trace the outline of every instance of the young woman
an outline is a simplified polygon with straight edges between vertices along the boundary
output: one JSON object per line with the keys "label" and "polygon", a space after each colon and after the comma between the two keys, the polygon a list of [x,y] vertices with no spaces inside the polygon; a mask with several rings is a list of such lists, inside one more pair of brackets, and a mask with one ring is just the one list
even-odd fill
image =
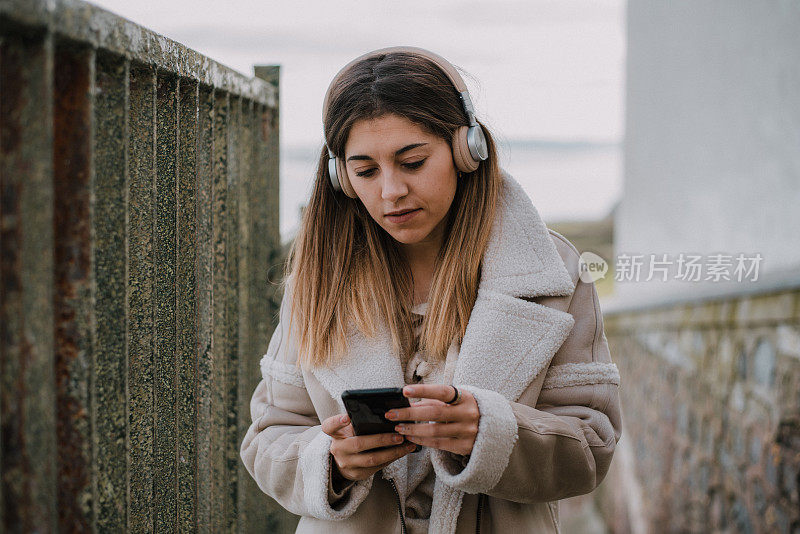
{"label": "young woman", "polygon": [[[241,445],[241,459],[262,490],[300,518],[297,533],[378,533],[559,532],[557,500],[591,492],[605,476],[621,433],[617,368],[611,361],[594,284],[579,277],[579,254],[568,240],[546,227],[519,183],[498,167],[495,139],[476,119],[465,83],[454,67],[438,55],[415,47],[396,47],[370,52],[350,62],[333,78],[325,98],[323,118],[326,145],[321,152],[313,192],[288,259],[278,326],[261,361],[262,378],[251,399],[252,423]],[[417,423],[398,425],[393,433],[355,436],[340,396],[344,389],[402,387],[413,404],[386,417]]]}

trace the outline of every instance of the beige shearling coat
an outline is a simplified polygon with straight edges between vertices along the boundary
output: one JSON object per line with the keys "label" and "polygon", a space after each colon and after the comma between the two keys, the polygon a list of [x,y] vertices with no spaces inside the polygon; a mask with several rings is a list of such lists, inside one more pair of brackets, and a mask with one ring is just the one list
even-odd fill
{"label": "beige shearling coat", "polygon": [[[481,414],[474,448],[465,466],[448,452],[430,448],[430,460],[436,476],[429,531],[438,534],[484,532],[559,533],[558,499],[591,492],[605,477],[621,432],[618,367],[611,360],[595,286],[579,279],[579,253],[564,237],[547,228],[519,183],[504,171],[501,201],[484,258],[478,293],[462,343],[451,344],[442,380],[473,392]],[[345,411],[340,395],[344,389],[401,386],[405,384],[400,362],[385,326],[376,338],[366,338],[353,327],[349,338],[350,353],[334,366],[311,370],[296,368],[296,346],[288,328],[290,284],[281,305],[279,324],[261,361],[262,378],[250,401],[252,423],[241,444],[241,460],[262,491],[300,518],[297,533],[402,533],[407,479],[407,456],[397,460],[368,479],[352,484],[340,500],[330,503],[331,438],[321,431],[320,421]]]}

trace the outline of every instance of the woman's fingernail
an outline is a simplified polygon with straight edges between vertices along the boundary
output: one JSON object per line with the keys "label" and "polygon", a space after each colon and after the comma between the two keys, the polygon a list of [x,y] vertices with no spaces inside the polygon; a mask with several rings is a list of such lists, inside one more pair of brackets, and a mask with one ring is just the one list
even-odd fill
{"label": "woman's fingernail", "polygon": [[396,418],[397,415],[396,412],[390,411],[391,412],[387,412],[386,417],[388,419],[392,419]]}
{"label": "woman's fingernail", "polygon": [[404,425],[397,425],[395,428],[396,431],[399,432],[403,432],[406,430]]}
{"label": "woman's fingernail", "polygon": [[392,438],[393,441],[395,442],[399,442],[403,440],[403,437],[399,435],[394,435]]}
{"label": "woman's fingernail", "polygon": [[415,393],[415,388],[411,387],[406,387],[404,391],[406,393],[410,395]]}
{"label": "woman's fingernail", "polygon": [[346,415],[342,415],[340,418],[340,422],[342,423],[346,423],[348,420],[348,416]]}

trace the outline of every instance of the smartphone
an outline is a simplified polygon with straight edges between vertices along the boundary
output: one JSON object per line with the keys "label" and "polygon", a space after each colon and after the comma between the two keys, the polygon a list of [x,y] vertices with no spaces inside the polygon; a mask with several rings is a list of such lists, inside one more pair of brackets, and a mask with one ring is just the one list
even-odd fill
{"label": "smartphone", "polygon": [[[403,395],[402,388],[393,387],[389,388],[353,389],[344,391],[341,396],[356,435],[363,435],[395,432],[394,428],[399,421],[392,421],[385,418],[383,414],[392,409],[396,408],[411,407],[408,398]],[[417,445],[415,452],[421,451],[421,446]]]}

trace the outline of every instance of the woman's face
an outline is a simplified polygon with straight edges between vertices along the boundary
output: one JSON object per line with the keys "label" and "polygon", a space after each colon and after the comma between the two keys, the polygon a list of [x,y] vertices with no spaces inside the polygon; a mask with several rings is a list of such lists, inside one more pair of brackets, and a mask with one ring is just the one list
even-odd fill
{"label": "woman's face", "polygon": [[[446,217],[456,192],[457,177],[449,142],[423,130],[420,126],[400,115],[388,114],[374,119],[356,121],[352,127],[345,145],[347,173],[353,188],[373,219],[396,240],[410,246],[404,248],[409,252],[438,251],[443,239]],[[409,217],[399,217],[388,215],[394,211],[417,210]]]}

